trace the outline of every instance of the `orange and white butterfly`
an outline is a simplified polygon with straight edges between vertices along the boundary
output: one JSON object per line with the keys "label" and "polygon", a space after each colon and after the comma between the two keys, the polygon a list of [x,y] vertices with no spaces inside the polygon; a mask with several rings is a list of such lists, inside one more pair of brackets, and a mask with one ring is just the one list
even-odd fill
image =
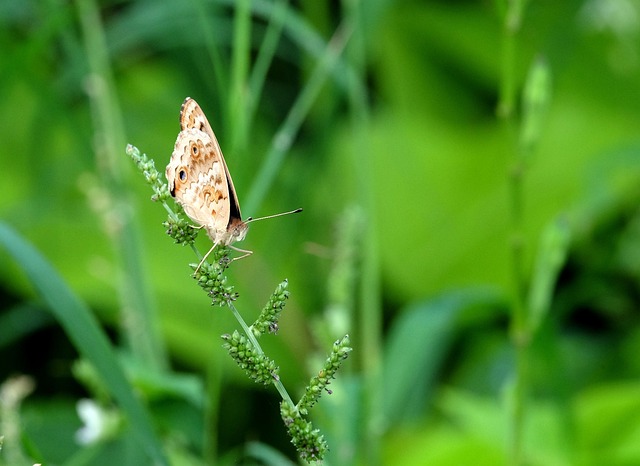
{"label": "orange and white butterfly", "polygon": [[[230,173],[215,135],[204,113],[195,100],[187,97],[182,105],[180,113],[180,129],[170,161],[166,168],[169,192],[183,208],[185,212],[196,224],[203,227],[214,244],[202,260],[198,268],[215,247],[219,245],[228,246],[244,254],[241,258],[251,254],[252,252],[233,247],[232,243],[243,240],[247,234],[248,223],[259,219],[242,220],[240,206]],[[301,208],[275,216],[303,211]]]}

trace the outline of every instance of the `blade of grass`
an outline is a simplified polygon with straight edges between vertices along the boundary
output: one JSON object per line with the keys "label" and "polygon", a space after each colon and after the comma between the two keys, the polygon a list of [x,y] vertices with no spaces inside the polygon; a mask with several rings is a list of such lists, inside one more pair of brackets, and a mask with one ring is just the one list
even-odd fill
{"label": "blade of grass", "polygon": [[118,255],[122,270],[122,275],[119,288],[123,314],[122,321],[128,324],[121,327],[134,355],[153,368],[161,369],[167,366],[165,350],[161,336],[157,312],[144,277],[143,267],[140,260],[140,245],[138,229],[133,216],[125,214],[131,210],[131,202],[126,197],[126,191],[123,187],[122,177],[124,158],[121,151],[125,146],[122,118],[117,99],[104,32],[97,5],[93,0],[76,0],[90,73],[88,87],[96,137],[96,157],[102,180],[108,188],[114,205],[113,212],[118,213],[119,228],[108,228]]}
{"label": "blade of grass", "polygon": [[567,256],[571,238],[571,232],[567,220],[559,217],[549,224],[542,233],[528,297],[528,316],[527,328],[533,337],[549,312],[558,277]]}
{"label": "blade of grass", "polygon": [[436,386],[438,372],[449,350],[463,313],[474,311],[481,307],[491,308],[501,302],[499,296],[490,289],[473,287],[455,290],[425,301],[413,303],[399,312],[390,329],[384,348],[383,409],[385,413],[385,427],[415,421],[423,415]]}
{"label": "blade of grass", "polygon": [[228,119],[230,123],[231,137],[231,152],[244,151],[247,141],[248,122],[246,108],[246,89],[249,70],[251,38],[251,12],[249,0],[237,0],[235,4],[233,48],[232,53],[231,74],[228,109]]}
{"label": "blade of grass", "polygon": [[257,212],[266,194],[273,183],[276,175],[282,164],[285,156],[292,144],[294,139],[311,107],[330,73],[334,68],[352,33],[353,27],[349,22],[343,22],[338,28],[331,40],[327,45],[324,54],[319,60],[308,81],[297,98],[279,129],[273,137],[269,150],[261,166],[249,192],[245,203],[247,212]]}
{"label": "blade of grass", "polygon": [[[313,58],[319,61],[325,56],[327,49],[327,42],[300,14],[288,6],[274,5],[272,1],[257,0],[252,1],[252,8],[253,14],[268,21],[276,8],[284,8],[283,33],[285,35],[302,50],[307,53]],[[337,56],[338,64],[329,71],[332,75],[336,83],[345,91],[347,87],[347,77],[354,73],[354,71],[349,63]],[[223,3],[227,3],[233,5],[234,0],[219,0]]]}
{"label": "blade of grass", "polygon": [[288,0],[277,0],[269,17],[269,23],[255,62],[249,81],[249,92],[246,111],[249,124],[253,120],[257,106],[260,99],[268,70],[271,64],[281,36],[287,11]]}
{"label": "blade of grass", "polygon": [[219,50],[218,41],[214,36],[215,29],[210,26],[204,0],[191,0],[199,30],[199,36],[204,39],[204,43],[210,59],[216,82],[216,89],[221,90],[228,89],[228,78],[224,72],[228,67],[223,58]]}
{"label": "blade of grass", "polygon": [[384,422],[384,410],[379,408],[384,405],[383,379],[382,338],[382,314],[379,247],[376,225],[375,189],[372,183],[371,165],[366,158],[371,152],[368,138],[369,116],[366,89],[362,84],[366,62],[366,52],[361,2],[343,1],[343,8],[346,16],[355,24],[353,38],[346,52],[347,59],[355,71],[347,77],[347,92],[354,136],[352,151],[354,166],[358,167],[356,180],[358,197],[357,202],[364,208],[365,226],[361,240],[362,250],[362,258],[359,301],[358,324],[361,341],[361,357],[363,376],[364,414],[364,427],[359,448],[367,464],[376,465],[381,463],[379,444]]}
{"label": "blade of grass", "polygon": [[516,80],[517,36],[521,30],[526,0],[510,0],[504,4],[502,38],[502,65],[497,112],[498,117],[502,120],[508,145],[513,148],[511,158],[513,162],[509,176],[509,193],[511,224],[510,231],[512,298],[510,322],[510,336],[515,352],[515,370],[506,392],[506,402],[509,421],[508,432],[509,465],[517,466],[526,463],[524,448],[524,428],[527,405],[527,394],[530,389],[529,371],[530,363],[530,337],[527,326],[526,294],[527,290],[527,275],[525,259],[524,211],[524,177],[526,173],[526,153],[517,145],[515,105],[517,95]]}
{"label": "blade of grass", "polygon": [[130,422],[133,433],[140,445],[156,464],[168,464],[160,444],[152,429],[149,415],[136,396],[117,360],[115,353],[105,334],[89,309],[72,291],[64,282],[53,267],[44,259],[34,247],[27,242],[5,223],[0,222],[0,243],[22,268],[54,317],[59,323],[80,354],[91,363],[101,378],[106,388],[118,403]]}
{"label": "blade of grass", "polygon": [[245,452],[247,456],[256,460],[261,464],[268,466],[294,466],[297,464],[288,459],[284,454],[272,447],[266,444],[254,441],[251,441],[246,444]]}

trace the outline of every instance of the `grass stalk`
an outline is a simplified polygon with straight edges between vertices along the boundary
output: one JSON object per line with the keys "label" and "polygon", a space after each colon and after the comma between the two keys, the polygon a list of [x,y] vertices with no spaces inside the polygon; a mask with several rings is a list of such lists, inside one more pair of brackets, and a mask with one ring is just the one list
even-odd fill
{"label": "grass stalk", "polygon": [[350,23],[344,21],[338,28],[331,39],[307,82],[289,111],[284,121],[274,136],[269,149],[247,196],[245,204],[247,213],[257,213],[284,160],[285,155],[289,150],[305,118],[308,114],[319,93],[337,62],[352,33],[352,27]]}
{"label": "grass stalk", "polygon": [[[21,267],[48,310],[57,321],[81,356],[85,360],[95,369],[97,375],[104,384],[104,388],[118,404],[120,410],[126,417],[137,447],[143,449],[149,457],[152,465],[168,465],[162,446],[154,432],[150,416],[128,380],[118,359],[117,353],[93,313],[83,301],[71,290],[51,264],[30,244],[6,224],[0,222],[0,250],[5,250]],[[22,462],[10,464],[26,464]]]}
{"label": "grass stalk", "polygon": [[231,153],[243,152],[247,144],[248,124],[247,101],[247,91],[251,46],[251,0],[239,0],[235,3],[235,7],[230,84],[228,110],[231,138]]}
{"label": "grass stalk", "polygon": [[502,57],[502,67],[497,114],[504,124],[508,146],[512,148],[511,167],[508,179],[510,207],[510,236],[512,287],[510,334],[515,353],[515,371],[510,388],[508,432],[507,446],[508,450],[508,464],[515,466],[523,464],[524,457],[523,446],[523,435],[526,412],[526,399],[528,391],[529,353],[530,336],[527,331],[527,277],[525,259],[524,221],[525,216],[524,191],[524,180],[526,168],[526,160],[525,155],[517,143],[517,127],[515,113],[515,104],[517,100],[516,75],[517,37],[520,30],[526,0],[507,0],[503,18]]}
{"label": "grass stalk", "polygon": [[269,18],[269,23],[260,47],[249,81],[249,88],[247,104],[247,118],[250,125],[255,115],[258,103],[261,97],[268,70],[271,64],[277,48],[278,43],[281,37],[287,11],[288,0],[276,0]]}
{"label": "grass stalk", "polygon": [[358,198],[356,202],[363,207],[365,223],[369,226],[362,229],[361,272],[359,290],[360,311],[358,323],[361,351],[360,350],[364,384],[364,430],[359,447],[364,464],[377,465],[381,463],[379,446],[383,422],[383,395],[380,390],[382,386],[381,323],[380,279],[378,238],[376,232],[375,198],[371,165],[367,155],[371,153],[370,143],[366,137],[369,120],[369,112],[363,74],[366,62],[365,32],[362,26],[362,2],[345,0],[343,6],[346,16],[351,19],[354,25],[353,39],[350,43],[346,53],[348,61],[356,72],[347,76],[347,86],[353,132],[356,136],[353,140],[352,154],[355,168]]}
{"label": "grass stalk", "polygon": [[76,0],[86,51],[89,68],[88,89],[93,116],[96,145],[97,165],[103,182],[108,188],[120,223],[119,228],[111,228],[114,233],[112,238],[121,267],[120,294],[122,314],[122,328],[127,343],[135,356],[152,368],[159,369],[166,367],[166,355],[160,332],[156,309],[151,298],[140,259],[140,242],[139,231],[132,215],[129,214],[131,203],[127,198],[122,180],[121,153],[125,143],[123,124],[113,81],[106,40],[97,4],[92,0]]}
{"label": "grass stalk", "polygon": [[217,40],[214,36],[215,29],[211,27],[205,4],[205,0],[192,0],[195,17],[197,20],[200,34],[203,39],[211,63],[213,74],[215,78],[215,88],[220,91],[228,89],[228,77],[225,72],[228,68],[220,52],[220,48],[217,44]]}
{"label": "grass stalk", "polygon": [[[257,339],[236,308],[231,302],[229,306],[234,316],[242,328],[247,337],[250,341],[252,345],[260,355],[265,355],[264,351],[260,345]],[[283,400],[288,403],[292,407],[296,407],[292,400],[286,389],[278,377],[272,381]]]}
{"label": "grass stalk", "polygon": [[217,342],[211,345],[211,351],[207,360],[208,362],[205,371],[206,404],[203,413],[203,458],[205,464],[215,464],[218,459],[218,429],[220,417],[219,405],[221,397],[223,376],[221,371],[222,363],[221,351],[213,351],[213,349],[219,349],[220,345]]}

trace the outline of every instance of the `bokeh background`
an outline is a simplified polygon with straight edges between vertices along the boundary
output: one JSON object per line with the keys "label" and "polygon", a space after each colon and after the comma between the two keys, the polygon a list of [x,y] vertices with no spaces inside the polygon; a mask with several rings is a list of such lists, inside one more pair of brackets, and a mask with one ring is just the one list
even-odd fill
{"label": "bokeh background", "polygon": [[[640,465],[640,4],[639,0],[491,1],[144,0],[132,1],[4,0],[0,2],[0,355],[2,464],[151,464],[155,444],[172,465],[298,463],[279,416],[277,391],[252,384],[223,351],[219,336],[239,327],[227,309],[214,308],[190,276],[193,250],[173,244],[162,225],[167,215],[124,150],[128,142],[153,159],[162,174],[177,136],[179,107],[187,95],[199,101],[218,136],[246,216],[262,216],[303,206],[304,213],[253,224],[243,246],[255,254],[231,265],[229,280],[240,294],[236,307],[251,323],[277,284],[287,277],[291,294],[277,335],[260,339],[267,353],[278,362],[282,382],[296,401],[336,340],[349,333],[353,352],[310,416],[331,446],[325,464],[482,465]],[[102,356],[81,351],[97,341],[75,311],[97,317],[132,388],[97,375]],[[141,433],[139,425],[114,390],[141,401],[152,429]],[[93,399],[91,415],[78,415],[78,402]],[[204,252],[210,243],[202,234],[197,246]]]}

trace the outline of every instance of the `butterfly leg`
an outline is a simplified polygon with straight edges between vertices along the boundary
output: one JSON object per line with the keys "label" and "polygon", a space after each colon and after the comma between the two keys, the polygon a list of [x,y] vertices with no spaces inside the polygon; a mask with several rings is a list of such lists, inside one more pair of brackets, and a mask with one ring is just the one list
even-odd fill
{"label": "butterfly leg", "polygon": [[[230,260],[229,263],[244,258],[253,254],[253,251],[245,250],[229,245],[228,247],[238,252],[245,253],[241,256],[237,257]],[[201,260],[193,274],[197,273],[200,268],[207,258],[219,244],[214,244],[204,256]]]}
{"label": "butterfly leg", "polygon": [[212,247],[209,250],[204,256],[199,263],[197,267],[194,272],[195,275],[207,258],[213,251],[218,245],[217,243],[214,243]]}
{"label": "butterfly leg", "polygon": [[253,251],[245,250],[229,245],[228,247],[238,252],[244,253],[243,255],[232,259],[231,260],[230,262],[244,258],[253,254]]}

